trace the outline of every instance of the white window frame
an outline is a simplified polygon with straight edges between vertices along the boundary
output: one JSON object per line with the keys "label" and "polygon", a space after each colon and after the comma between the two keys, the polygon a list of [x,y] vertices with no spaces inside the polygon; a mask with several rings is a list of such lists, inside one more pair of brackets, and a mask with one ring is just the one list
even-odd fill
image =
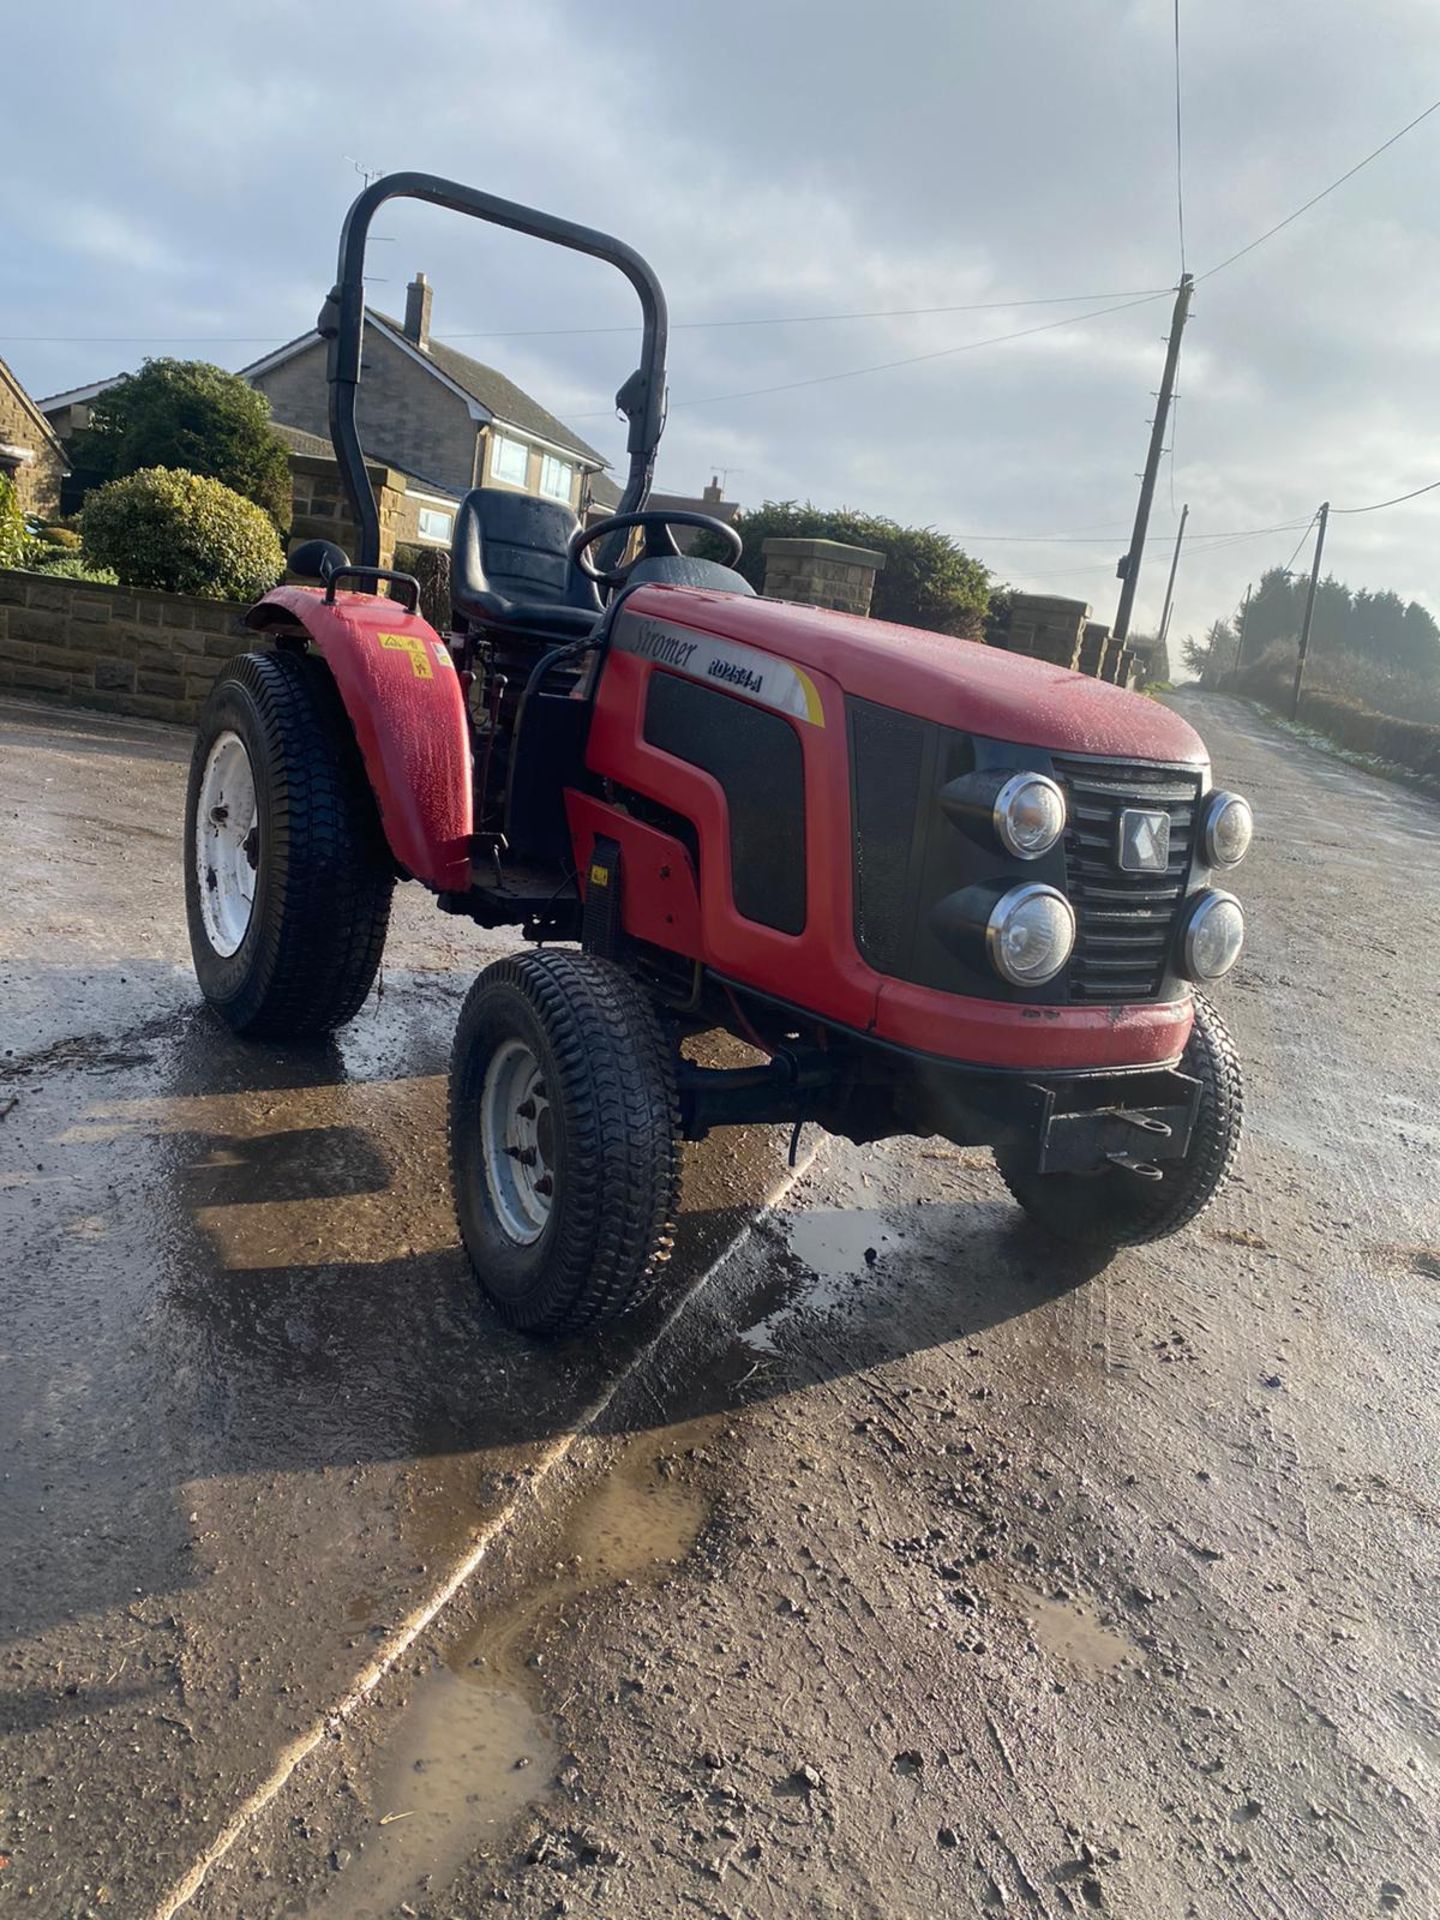
{"label": "white window frame", "polygon": [[[527,444],[502,432],[491,430],[491,477],[506,484],[522,487],[527,486],[530,448]],[[519,476],[505,470],[504,463],[513,453],[519,456]]]}
{"label": "white window frame", "polygon": [[[539,490],[543,497],[568,504],[572,501],[575,469],[573,464],[556,455],[542,454]],[[559,474],[564,474],[563,488],[552,485],[552,478]]]}
{"label": "white window frame", "polygon": [[[453,511],[437,506],[421,506],[418,513],[417,530],[418,538],[423,541],[430,541],[440,545],[449,546],[452,540],[455,516]],[[435,524],[427,525],[427,521],[440,524],[439,529]]]}

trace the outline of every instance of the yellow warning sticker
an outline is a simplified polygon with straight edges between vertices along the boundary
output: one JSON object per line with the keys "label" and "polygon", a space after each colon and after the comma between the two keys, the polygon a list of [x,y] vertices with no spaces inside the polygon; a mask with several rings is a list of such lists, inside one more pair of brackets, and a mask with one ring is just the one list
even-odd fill
{"label": "yellow warning sticker", "polygon": [[609,873],[606,867],[597,862],[592,864],[589,873],[590,883],[598,887],[607,887],[609,882]]}
{"label": "yellow warning sticker", "polygon": [[381,631],[377,636],[379,644],[383,649],[403,652],[409,656],[414,677],[418,679],[432,680],[434,676],[430,656],[423,640],[417,637]]}

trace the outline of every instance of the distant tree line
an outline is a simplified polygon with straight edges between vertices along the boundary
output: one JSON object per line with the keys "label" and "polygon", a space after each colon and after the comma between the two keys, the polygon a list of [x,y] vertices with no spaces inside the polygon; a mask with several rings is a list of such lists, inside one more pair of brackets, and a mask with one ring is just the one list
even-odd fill
{"label": "distant tree line", "polygon": [[[1391,590],[1351,589],[1331,575],[1318,584],[1309,651],[1313,660],[1344,657],[1355,666],[1373,668],[1377,676],[1399,675],[1430,681],[1440,679],[1440,627],[1420,602],[1403,600]],[[1253,667],[1277,646],[1298,644],[1309,580],[1276,567],[1266,572],[1248,601],[1228,620],[1216,620],[1202,639],[1186,639],[1181,647],[1186,666],[1210,685],[1238,667]]]}

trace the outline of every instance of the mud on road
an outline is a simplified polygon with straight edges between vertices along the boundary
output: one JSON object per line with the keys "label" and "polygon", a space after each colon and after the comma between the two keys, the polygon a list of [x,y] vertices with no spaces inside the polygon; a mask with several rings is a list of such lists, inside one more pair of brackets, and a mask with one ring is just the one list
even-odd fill
{"label": "mud on road", "polygon": [[539,1352],[494,1329],[470,1292],[444,1194],[441,1076],[456,1005],[490,946],[402,895],[381,995],[332,1049],[240,1048],[198,1012],[185,954],[174,839],[185,743],[159,730],[0,711],[0,846],[10,880],[0,934],[1,1471],[0,1892],[26,1913],[212,1916],[550,1914],[1200,1916],[1440,1914],[1440,1687],[1435,1590],[1440,1544],[1434,1387],[1440,1326],[1434,953],[1440,930],[1440,808],[1296,745],[1232,702],[1190,700],[1221,781],[1255,800],[1261,835],[1242,876],[1251,947],[1222,1000],[1249,1069],[1249,1132],[1238,1179],[1219,1206],[1179,1239],[1092,1271],[1022,1223],[984,1157],[931,1142],[860,1151],[830,1142],[790,1185],[775,1138],[722,1134],[691,1156],[683,1252],[667,1298],[627,1341]]}

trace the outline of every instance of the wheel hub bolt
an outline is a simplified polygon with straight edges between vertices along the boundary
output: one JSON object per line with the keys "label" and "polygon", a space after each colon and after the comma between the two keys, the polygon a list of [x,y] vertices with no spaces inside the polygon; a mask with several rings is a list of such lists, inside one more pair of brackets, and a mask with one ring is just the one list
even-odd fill
{"label": "wheel hub bolt", "polygon": [[552,1176],[547,1173],[538,1177],[534,1183],[534,1189],[537,1194],[547,1196],[553,1195],[554,1185]]}

